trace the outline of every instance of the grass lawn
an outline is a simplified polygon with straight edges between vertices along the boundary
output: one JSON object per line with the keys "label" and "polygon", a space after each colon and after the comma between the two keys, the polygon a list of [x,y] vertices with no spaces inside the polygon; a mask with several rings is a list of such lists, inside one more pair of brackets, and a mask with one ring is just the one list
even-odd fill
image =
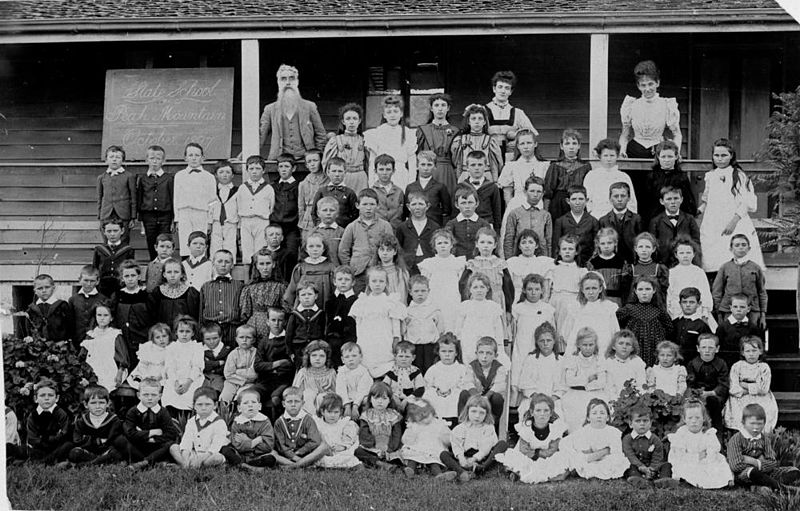
{"label": "grass lawn", "polygon": [[500,509],[555,511],[657,510],[716,511],[741,510],[756,511],[762,509],[760,500],[755,494],[741,490],[704,491],[687,488],[672,490],[636,490],[623,481],[606,482],[578,480],[532,486],[490,476],[464,484],[440,482],[424,476],[408,479],[401,475],[363,469],[345,471],[321,470],[291,471],[277,470],[258,475],[232,469],[181,470],[176,467],[160,467],[135,474],[123,465],[60,470],[39,465],[8,467],[7,479],[8,496],[14,509],[127,510],[234,510],[238,511],[272,509],[312,510],[317,511],[331,509],[414,510],[433,509],[438,511]]}

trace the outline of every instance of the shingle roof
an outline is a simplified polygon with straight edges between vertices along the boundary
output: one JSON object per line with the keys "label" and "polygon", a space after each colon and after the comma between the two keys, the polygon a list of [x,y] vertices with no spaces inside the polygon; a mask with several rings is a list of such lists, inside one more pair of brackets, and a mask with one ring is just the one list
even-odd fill
{"label": "shingle roof", "polygon": [[375,16],[430,16],[445,15],[449,17],[464,15],[578,13],[576,14],[667,11],[693,13],[706,10],[733,9],[781,9],[774,0],[7,0],[0,2],[0,18],[10,21],[74,20],[85,19],[97,20],[159,18],[181,18],[188,19],[256,17],[267,18],[324,18],[330,16],[366,17]]}

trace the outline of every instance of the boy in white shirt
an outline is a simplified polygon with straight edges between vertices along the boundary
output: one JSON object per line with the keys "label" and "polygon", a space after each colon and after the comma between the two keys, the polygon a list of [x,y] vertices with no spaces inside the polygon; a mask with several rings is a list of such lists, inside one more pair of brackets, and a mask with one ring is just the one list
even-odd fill
{"label": "boy in white shirt", "polygon": [[248,273],[253,254],[262,248],[266,243],[265,233],[266,227],[270,225],[269,219],[275,205],[275,191],[264,179],[264,173],[266,166],[265,162],[261,156],[255,155],[250,157],[246,160],[247,178],[239,188],[237,194],[237,209],[239,218],[243,261],[247,266]]}
{"label": "boy in white shirt", "polygon": [[174,188],[173,207],[175,214],[175,225],[178,231],[180,253],[181,257],[189,256],[189,237],[192,232],[199,231],[205,233],[207,229],[208,204],[216,199],[216,181],[213,175],[205,170],[202,166],[203,158],[203,148],[198,144],[192,142],[186,145],[185,154],[186,168],[176,173],[174,180]]}

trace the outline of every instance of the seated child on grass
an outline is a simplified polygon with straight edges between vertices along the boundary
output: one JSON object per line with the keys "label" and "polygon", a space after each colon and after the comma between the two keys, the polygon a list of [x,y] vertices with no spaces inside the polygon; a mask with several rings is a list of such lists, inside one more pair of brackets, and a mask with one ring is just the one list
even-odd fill
{"label": "seated child on grass", "polygon": [[300,468],[311,466],[324,456],[328,449],[327,445],[322,439],[315,422],[311,415],[303,409],[303,394],[301,390],[294,386],[286,388],[283,392],[283,404],[285,411],[275,422],[275,457],[278,464],[288,468]]}
{"label": "seated child on grass", "polygon": [[170,460],[170,447],[178,440],[179,432],[167,409],[159,404],[162,393],[162,383],[153,378],[146,378],[141,381],[137,395],[140,404],[129,409],[123,424],[124,436],[118,438],[115,445],[125,461],[129,462],[134,470],[142,469],[153,465],[157,462]]}
{"label": "seated child on grass", "polygon": [[494,424],[495,420],[492,413],[489,401],[486,397],[479,395],[474,395],[467,402],[459,417],[459,423],[450,434],[450,443],[452,452],[444,450],[440,455],[440,459],[448,469],[448,473],[455,473],[461,481],[467,481],[476,476],[482,475],[495,464],[495,455],[506,452],[507,446],[506,441],[498,441]]}
{"label": "seated child on grass", "polygon": [[785,490],[784,484],[795,485],[800,479],[800,470],[795,467],[779,466],[771,439],[764,430],[767,416],[763,407],[755,402],[745,406],[742,410],[741,429],[727,442],[727,459],[736,483],[758,487],[766,487],[766,493]]}
{"label": "seated child on grass", "polygon": [[693,486],[706,489],[714,489],[733,485],[733,475],[724,456],[720,452],[721,447],[715,428],[711,427],[708,413],[702,402],[698,400],[687,400],[683,408],[682,419],[683,425],[674,433],[669,434],[670,449],[668,458],[673,470],[673,478],[682,479]]}
{"label": "seated child on grass", "polygon": [[239,466],[249,471],[260,472],[266,467],[275,467],[276,460],[272,453],[274,445],[274,431],[269,418],[261,413],[261,399],[259,391],[251,387],[240,391],[238,397],[238,409],[239,413],[233,420],[230,430],[230,445],[223,446],[220,451],[231,466]]}
{"label": "seated child on grass", "polygon": [[513,479],[518,479],[524,483],[532,484],[565,479],[569,472],[569,458],[566,452],[559,449],[567,430],[567,424],[557,416],[554,410],[555,405],[551,396],[539,393],[531,397],[529,407],[515,427],[519,437],[516,447],[496,456],[506,469],[514,474]]}
{"label": "seated child on grass", "polygon": [[350,417],[343,414],[344,410],[343,400],[337,393],[329,392],[323,395],[317,410],[316,422],[322,438],[328,448],[324,456],[317,462],[317,466],[325,468],[350,468],[362,464],[355,455],[355,450],[358,446],[358,426]]}
{"label": "seated child on grass", "polygon": [[180,443],[171,445],[169,450],[176,463],[184,468],[196,468],[221,465],[225,463],[225,458],[220,452],[221,448],[229,443],[229,431],[224,419],[217,414],[215,410],[217,403],[217,391],[208,387],[201,387],[193,392],[193,407],[196,414],[188,420]]}
{"label": "seated child on grass", "polygon": [[566,438],[561,447],[570,455],[570,467],[577,471],[578,476],[586,479],[593,478],[604,480],[621,478],[630,465],[622,450],[621,435],[618,429],[608,424],[610,417],[610,411],[606,402],[601,399],[593,398],[587,406],[586,425]]}
{"label": "seated child on grass", "polygon": [[443,471],[444,465],[440,458],[442,453],[448,450],[450,443],[450,431],[446,422],[436,416],[435,411],[429,402],[423,399],[415,400],[408,402],[407,417],[407,426],[402,438],[402,447],[400,451],[400,458],[406,465],[404,469],[406,476],[411,477],[415,475],[418,469],[423,470],[427,468],[431,474],[438,478],[455,479],[455,474],[444,475]]}
{"label": "seated child on grass", "polygon": [[632,430],[622,438],[622,449],[630,464],[624,475],[629,483],[640,489],[649,489],[653,483],[657,488],[674,488],[678,487],[678,481],[672,478],[671,466],[665,459],[664,447],[659,437],[651,432],[652,418],[652,411],[643,405],[631,410],[628,424]]}
{"label": "seated child on grass", "polygon": [[33,386],[34,403],[38,406],[30,412],[26,420],[26,443],[22,445],[6,444],[7,456],[20,460],[40,460],[47,464],[51,464],[66,459],[73,446],[69,439],[70,423],[69,416],[66,411],[57,405],[59,393],[56,383],[52,380],[43,378]]}
{"label": "seated child on grass", "polygon": [[86,411],[76,416],[73,429],[73,443],[75,447],[70,450],[68,458],[70,462],[80,466],[89,464],[96,465],[116,462],[121,460],[121,456],[114,445],[117,440],[122,434],[122,422],[115,413],[109,411],[110,400],[109,391],[104,387],[97,385],[89,385],[84,392],[84,403]]}
{"label": "seated child on grass", "polygon": [[398,457],[397,451],[401,448],[402,430],[402,416],[392,406],[392,392],[389,386],[382,382],[377,382],[372,385],[367,398],[364,411],[359,418],[359,446],[355,452],[356,457],[367,466],[380,468],[391,471],[395,467],[390,462]]}

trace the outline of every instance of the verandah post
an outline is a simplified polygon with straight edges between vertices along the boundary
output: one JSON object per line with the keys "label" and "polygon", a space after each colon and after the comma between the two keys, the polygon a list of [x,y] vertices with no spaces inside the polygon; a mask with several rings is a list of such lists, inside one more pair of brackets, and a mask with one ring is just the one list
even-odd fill
{"label": "verandah post", "polygon": [[241,135],[242,145],[242,158],[246,159],[249,155],[259,154],[260,149],[259,128],[260,109],[259,82],[260,67],[259,60],[259,40],[249,39],[241,40],[242,90],[241,99],[242,117]]}
{"label": "verandah post", "polygon": [[590,71],[589,139],[589,147],[594,148],[598,142],[608,136],[608,75],[609,53],[609,34],[590,34]]}

